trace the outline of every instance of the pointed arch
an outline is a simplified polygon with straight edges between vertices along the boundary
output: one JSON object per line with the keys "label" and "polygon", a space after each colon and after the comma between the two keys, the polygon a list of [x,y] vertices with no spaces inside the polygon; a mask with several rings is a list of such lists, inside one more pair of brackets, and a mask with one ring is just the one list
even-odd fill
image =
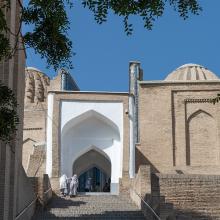
{"label": "pointed arch", "polygon": [[217,143],[217,127],[216,122],[213,116],[209,113],[201,109],[199,109],[190,115],[187,121],[186,131],[187,135],[186,154],[186,165],[195,166],[203,166],[216,165],[220,162],[218,160],[219,152],[219,151]]}
{"label": "pointed arch", "polygon": [[93,150],[104,156],[111,164],[111,160],[109,156],[102,150],[94,145],[90,145],[92,146],[89,146],[78,152],[77,153],[74,158],[73,162],[71,163],[73,163],[80,157],[90,151]]}
{"label": "pointed arch", "polygon": [[27,139],[23,140],[23,144],[24,144],[29,141],[31,141],[35,143],[36,143],[36,141],[30,138],[25,138]]}
{"label": "pointed arch", "polygon": [[199,109],[193,113],[189,116],[187,121],[188,121],[189,124],[190,120],[191,120],[198,115],[202,113],[203,113],[211,117],[212,118],[214,117],[209,113],[201,109]]}
{"label": "pointed arch", "polygon": [[72,164],[73,168],[72,167],[74,175],[75,173],[79,176],[80,175],[84,172],[93,167],[96,167],[105,172],[110,176],[111,176],[111,161],[109,157],[105,152],[94,146],[91,146],[85,150],[80,152],[75,159]]}
{"label": "pointed arch", "polygon": [[64,134],[72,127],[74,127],[81,123],[82,123],[90,118],[95,118],[101,121],[102,121],[112,128],[117,131],[118,134],[120,134],[118,126],[111,120],[102,114],[94,110],[89,110],[75,117],[70,120],[63,126],[62,130],[62,134]]}

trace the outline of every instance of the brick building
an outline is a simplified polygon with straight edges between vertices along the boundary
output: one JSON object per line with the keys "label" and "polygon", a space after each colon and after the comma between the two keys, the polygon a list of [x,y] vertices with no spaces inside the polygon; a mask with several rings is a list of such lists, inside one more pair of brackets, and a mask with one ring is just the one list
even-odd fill
{"label": "brick building", "polygon": [[[31,185],[26,175],[22,165],[23,125],[24,96],[25,74],[25,52],[22,48],[21,38],[16,45],[17,38],[11,33],[19,33],[20,22],[20,6],[18,1],[11,1],[10,9],[5,9],[3,12],[6,17],[7,24],[10,29],[7,36],[10,42],[11,48],[15,47],[15,53],[13,54],[12,58],[0,61],[0,83],[9,87],[15,95],[18,104],[17,113],[19,117],[19,124],[17,128],[17,132],[14,140],[7,144],[4,142],[0,141],[0,212],[0,220],[23,219],[29,219],[33,215],[35,207],[35,196]],[[6,2],[0,1],[0,5]],[[21,50],[16,50],[18,47]]]}
{"label": "brick building", "polygon": [[[80,91],[74,80],[66,71],[62,70],[55,79],[49,79],[44,73],[34,68],[26,68],[26,75],[23,158],[23,164],[28,175],[35,176],[46,173],[50,176],[53,187],[57,187],[59,177],[63,174],[71,176],[75,173],[79,176],[80,190],[84,192],[87,179],[92,178],[92,191],[101,192],[106,182],[111,182],[110,189],[111,194],[118,194],[125,189],[134,189],[140,193],[151,204],[159,215],[165,215],[164,219],[178,217],[183,213],[187,219],[193,219],[192,216],[220,216],[220,209],[216,212],[212,209],[213,203],[207,198],[211,195],[215,195],[215,203],[220,202],[220,135],[219,131],[220,125],[220,116],[219,105],[212,105],[208,99],[215,97],[220,91],[220,81],[217,76],[205,67],[194,64],[187,64],[178,68],[168,75],[165,80],[157,81],[143,81],[143,72],[138,62],[130,62],[129,71],[129,92],[122,93],[112,92],[89,92]],[[132,198],[138,203],[137,198],[131,193]],[[172,208],[165,205],[172,203]],[[198,190],[201,185],[204,190]]]}

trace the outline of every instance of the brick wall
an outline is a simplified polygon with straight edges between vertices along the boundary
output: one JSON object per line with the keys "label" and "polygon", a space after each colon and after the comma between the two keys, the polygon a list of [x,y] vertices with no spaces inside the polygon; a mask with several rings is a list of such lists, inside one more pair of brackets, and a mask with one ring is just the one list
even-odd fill
{"label": "brick wall", "polygon": [[32,145],[39,143],[44,143],[46,139],[46,120],[47,110],[45,104],[46,103],[41,103],[38,105],[30,104],[27,108],[27,105],[24,112],[24,118],[23,139],[23,144],[22,159],[22,163],[24,167],[26,172],[27,172],[28,166],[30,160],[30,156],[32,155],[34,150],[34,146]]}
{"label": "brick wall", "polygon": [[61,91],[61,74],[58,74],[57,76],[50,81],[50,84],[48,88],[48,91]]}
{"label": "brick wall", "polygon": [[201,219],[203,216],[203,219],[215,219],[220,218],[220,176],[206,175],[164,175],[160,174],[158,176],[160,195],[160,197],[165,197],[165,203],[169,203],[173,205],[174,212],[177,217],[175,219]]}
{"label": "brick wall", "polygon": [[220,105],[213,105],[206,101],[201,101],[215,96],[219,91],[220,82],[208,82],[201,83],[189,83],[185,84],[177,83],[144,83],[139,85],[139,110],[140,142],[136,147],[136,172],[140,164],[152,165],[154,172],[169,173],[175,173],[175,169],[179,169],[185,171],[196,174],[194,167],[196,165],[200,173],[209,174],[217,174],[215,166],[220,168],[220,160],[218,156],[220,152],[218,145],[220,138],[219,132],[220,126]]}
{"label": "brick wall", "polygon": [[151,170],[150,166],[145,165],[141,165],[139,168],[137,173],[134,179],[131,180],[130,192],[130,196],[131,198],[135,203],[143,212],[147,219],[153,219],[153,214],[151,210],[144,204],[143,200],[148,203],[151,207]]}
{"label": "brick wall", "polygon": [[29,179],[31,182],[33,186],[35,193],[38,197],[38,200],[41,205],[44,206],[47,204],[52,197],[52,190],[50,182],[50,180],[47,174],[44,174],[40,177],[29,177]]}
{"label": "brick wall", "polygon": [[[10,143],[10,146],[0,142],[0,199],[1,197],[0,206],[0,218],[5,220],[10,219],[14,219],[17,213],[18,209],[17,200],[19,188],[19,173],[21,161],[22,141],[23,113],[24,77],[25,55],[24,50],[17,50],[11,59],[1,60],[0,63],[0,82],[6,85],[13,90],[14,94],[17,99],[18,107],[18,114],[20,121],[17,132],[16,139],[14,142]],[[17,33],[19,29],[19,24],[20,8],[18,1],[11,1],[11,5],[10,9],[6,13],[6,19],[8,26],[13,33]],[[10,43],[12,47],[14,46],[16,41],[15,37],[8,32],[8,36]],[[22,48],[23,45],[21,44],[22,40],[20,38],[18,48]],[[0,0],[1,5],[3,1]]]}

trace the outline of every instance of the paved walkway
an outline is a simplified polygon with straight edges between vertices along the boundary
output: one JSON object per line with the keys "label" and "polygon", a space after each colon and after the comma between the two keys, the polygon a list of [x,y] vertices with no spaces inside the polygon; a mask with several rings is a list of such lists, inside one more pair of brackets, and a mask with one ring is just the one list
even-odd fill
{"label": "paved walkway", "polygon": [[38,210],[32,220],[70,220],[77,219],[81,220],[85,219],[94,220],[138,220],[143,220],[145,219],[141,211],[137,209],[137,208],[128,198],[124,196],[102,195],[80,195],[72,199],[68,197],[64,198],[58,197],[54,197],[45,210]]}

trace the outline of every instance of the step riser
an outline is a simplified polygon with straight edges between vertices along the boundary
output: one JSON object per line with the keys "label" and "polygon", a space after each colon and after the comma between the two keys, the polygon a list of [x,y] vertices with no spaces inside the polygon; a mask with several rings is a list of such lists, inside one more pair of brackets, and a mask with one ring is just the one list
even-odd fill
{"label": "step riser", "polygon": [[117,220],[121,219],[128,220],[143,220],[145,219],[142,212],[135,206],[132,202],[129,197],[125,196],[104,195],[96,196],[91,195],[87,196],[79,195],[77,197],[71,198],[67,197],[63,198],[55,195],[52,201],[49,205],[46,211],[40,211],[34,216],[34,220],[46,219],[67,218],[76,217],[80,219],[105,219],[113,219]]}

